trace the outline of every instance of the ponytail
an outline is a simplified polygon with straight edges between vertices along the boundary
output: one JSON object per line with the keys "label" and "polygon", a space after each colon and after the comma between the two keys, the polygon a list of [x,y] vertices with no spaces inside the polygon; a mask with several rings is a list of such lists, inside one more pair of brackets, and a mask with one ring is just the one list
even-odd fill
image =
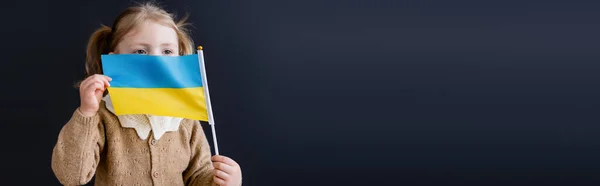
{"label": "ponytail", "polygon": [[88,43],[86,54],[86,61],[85,65],[86,73],[86,77],[96,74],[102,74],[101,55],[109,52],[110,43],[111,28],[103,25],[103,26],[95,31],[91,36]]}
{"label": "ponytail", "polygon": [[[101,28],[97,29],[90,37],[87,47],[86,54],[85,68],[86,72],[84,79],[95,74],[102,74],[101,55],[109,52],[109,41],[112,33],[111,28],[103,25],[102,24]],[[75,88],[79,88],[81,83],[84,80],[81,80],[75,83]]]}

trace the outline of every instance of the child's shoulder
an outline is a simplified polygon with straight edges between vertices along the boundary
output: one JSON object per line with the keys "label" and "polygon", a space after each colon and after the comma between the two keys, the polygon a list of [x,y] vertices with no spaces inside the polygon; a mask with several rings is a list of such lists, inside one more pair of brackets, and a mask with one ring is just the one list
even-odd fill
{"label": "child's shoulder", "polygon": [[183,119],[181,122],[180,126],[180,130],[182,129],[189,133],[191,135],[195,135],[198,133],[204,134],[204,132],[202,126],[201,126],[199,121],[195,120],[187,119]]}

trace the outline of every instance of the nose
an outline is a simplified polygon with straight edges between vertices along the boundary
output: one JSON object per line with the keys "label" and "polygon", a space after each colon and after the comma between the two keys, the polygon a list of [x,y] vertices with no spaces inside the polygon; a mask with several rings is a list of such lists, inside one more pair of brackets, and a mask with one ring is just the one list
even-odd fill
{"label": "nose", "polygon": [[150,55],[163,55],[161,51],[161,49],[152,49],[150,53]]}

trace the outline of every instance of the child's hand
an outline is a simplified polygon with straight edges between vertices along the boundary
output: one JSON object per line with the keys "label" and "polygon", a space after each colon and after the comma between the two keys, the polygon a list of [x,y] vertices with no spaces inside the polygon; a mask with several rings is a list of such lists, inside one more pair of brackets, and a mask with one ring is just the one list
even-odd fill
{"label": "child's hand", "polygon": [[224,156],[216,155],[211,158],[215,169],[214,183],[223,186],[240,186],[242,178],[241,177],[241,170],[239,165],[233,160]]}
{"label": "child's hand", "polygon": [[80,105],[79,110],[84,116],[89,117],[95,115],[99,108],[99,103],[102,98],[105,88],[110,86],[109,81],[113,80],[110,77],[98,74],[96,74],[87,78],[81,83],[80,88]]}

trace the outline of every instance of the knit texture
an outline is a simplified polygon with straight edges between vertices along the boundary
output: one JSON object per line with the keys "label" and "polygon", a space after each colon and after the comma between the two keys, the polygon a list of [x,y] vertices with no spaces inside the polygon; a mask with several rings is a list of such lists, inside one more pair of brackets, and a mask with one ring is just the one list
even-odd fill
{"label": "knit texture", "polygon": [[84,117],[77,108],[71,118],[62,128],[53,151],[51,167],[54,173],[62,185],[85,185],[95,176],[95,185],[213,185],[213,169],[210,148],[203,130],[198,121],[183,119],[177,131],[165,133],[158,141],[152,137],[142,141],[133,128],[125,128],[121,126],[117,117],[106,109],[105,102],[102,101],[98,113],[91,117]]}

